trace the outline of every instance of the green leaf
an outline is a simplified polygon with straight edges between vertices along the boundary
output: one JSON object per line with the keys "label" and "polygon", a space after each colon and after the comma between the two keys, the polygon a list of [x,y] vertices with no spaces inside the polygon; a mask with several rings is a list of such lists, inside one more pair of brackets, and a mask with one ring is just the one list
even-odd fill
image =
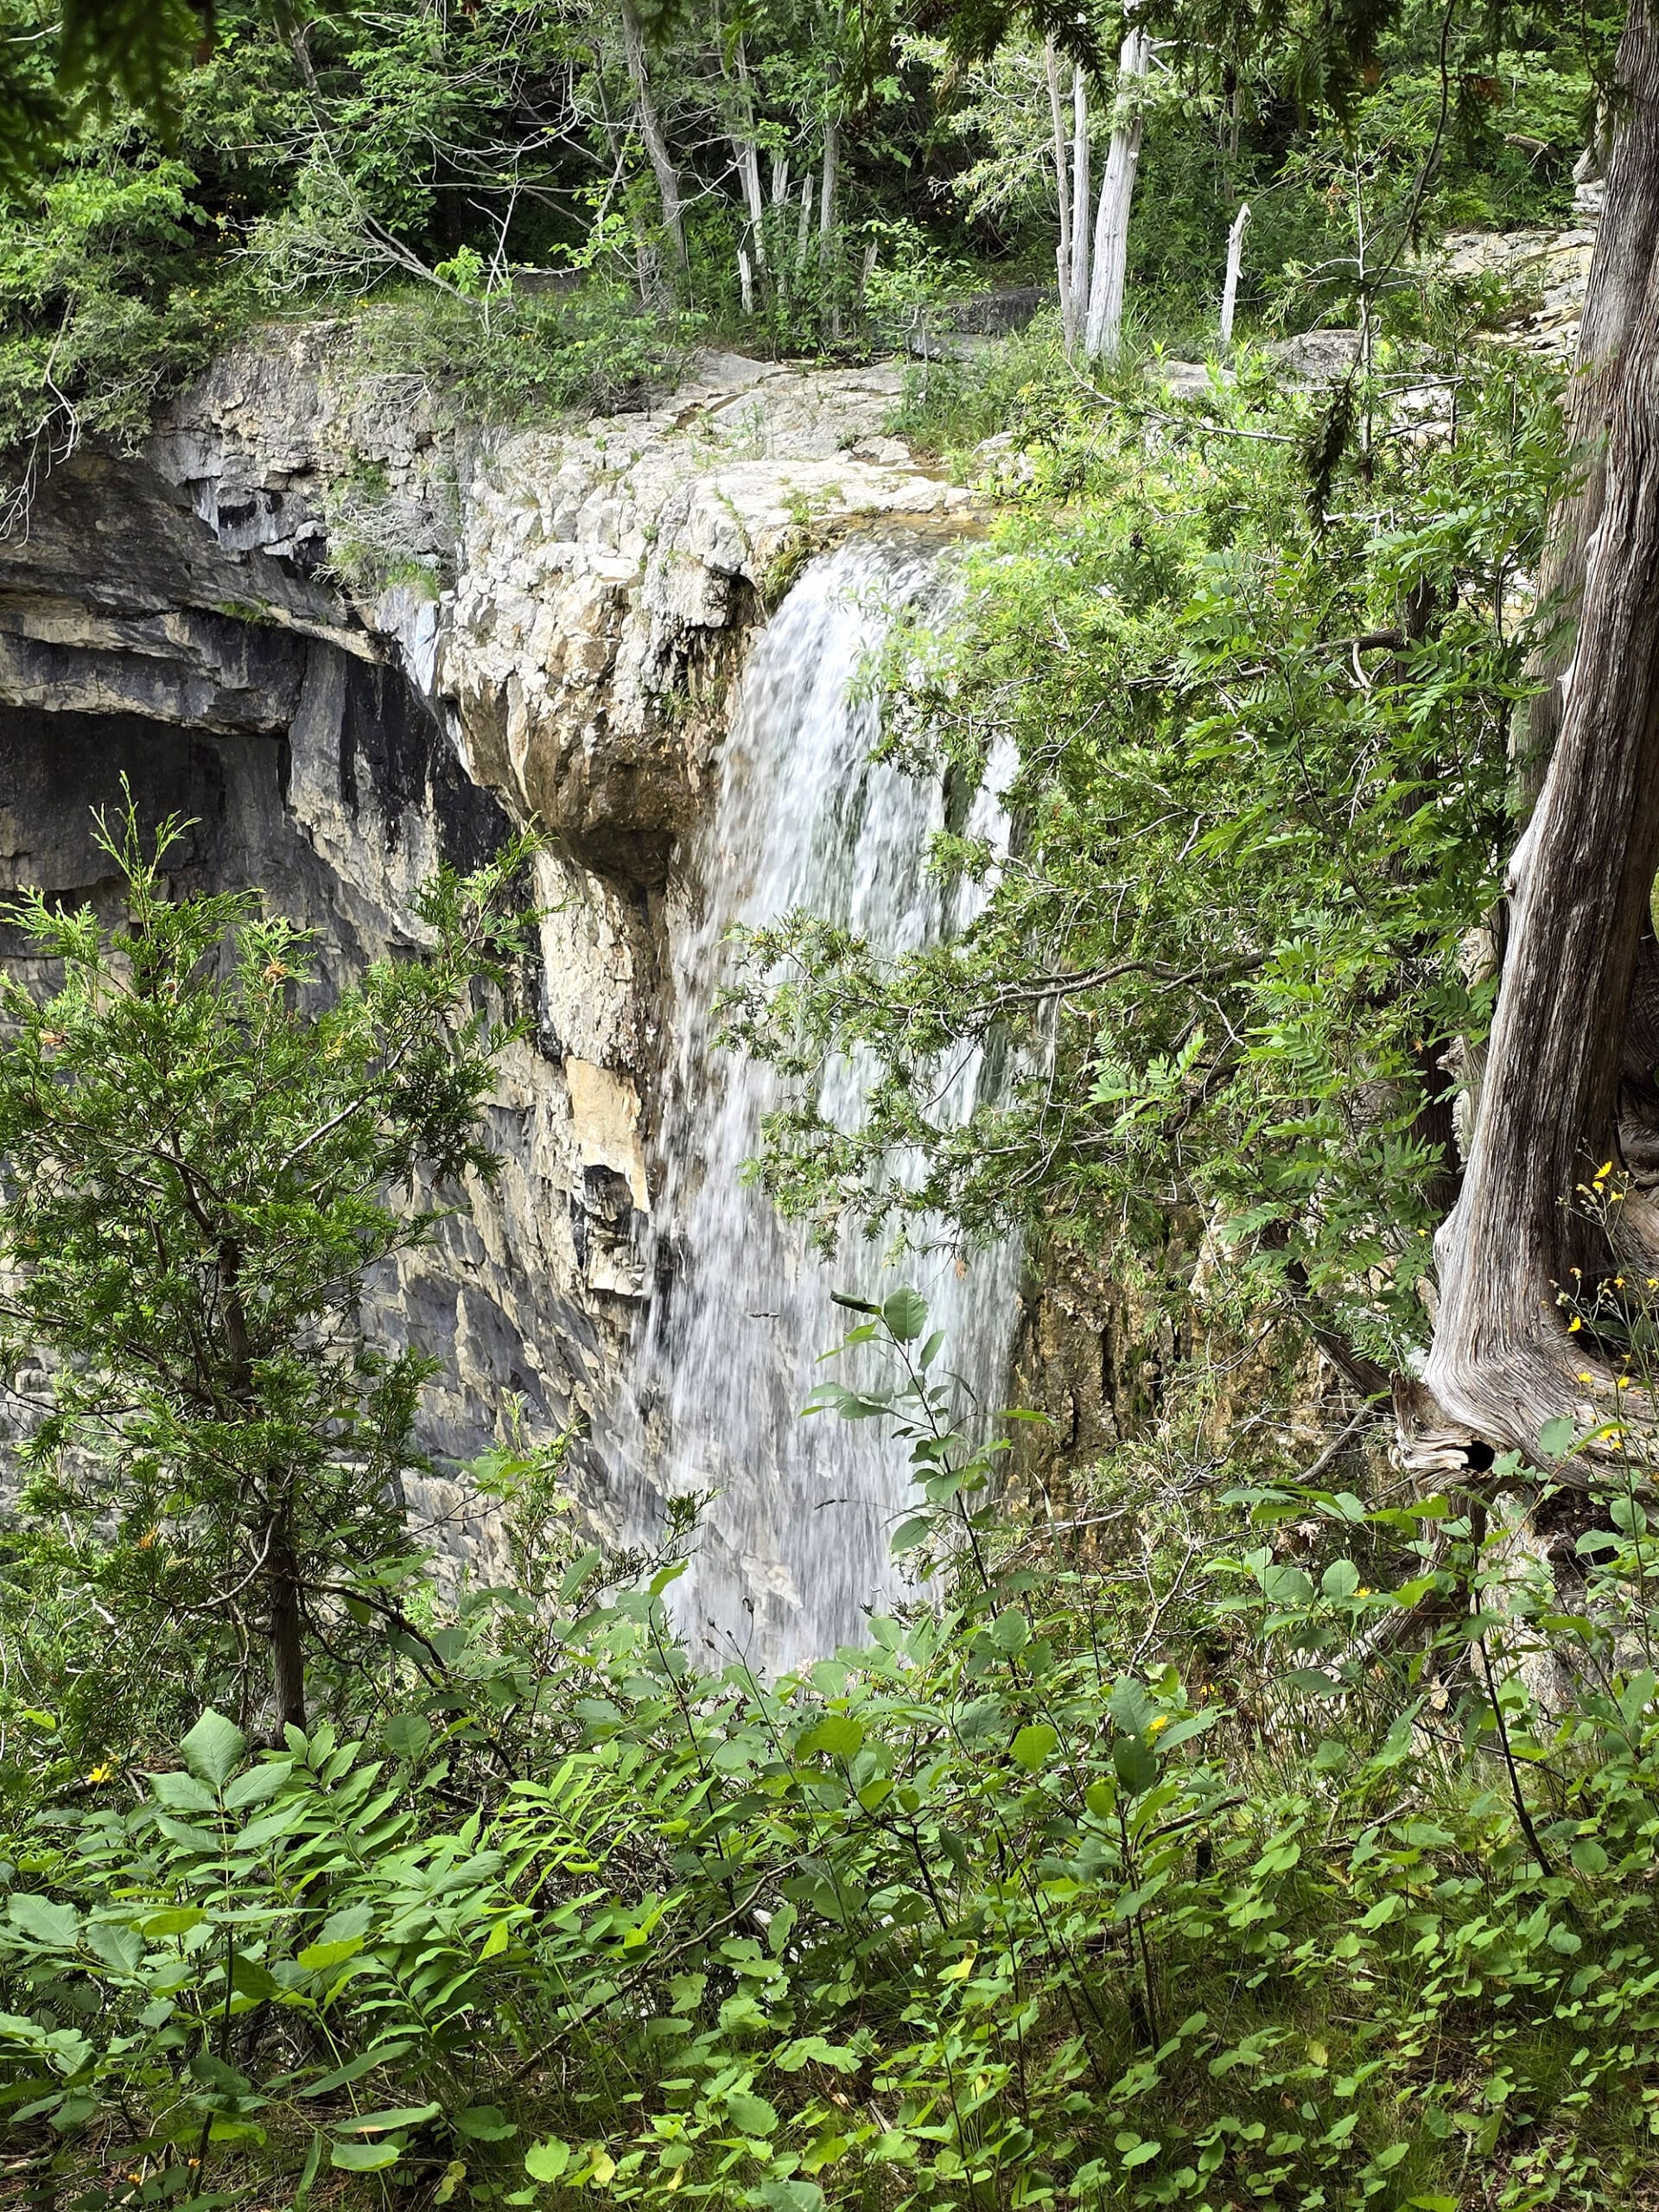
{"label": "green leaf", "polygon": [[531,2146],[524,2156],[524,2167],[533,2180],[550,2183],[558,2180],[564,2173],[570,2161],[571,2153],[569,2145],[559,2139],[550,2139]]}
{"label": "green leaf", "polygon": [[1112,1751],[1114,1768],[1123,1788],[1132,1796],[1141,1795],[1157,1781],[1158,1763],[1146,1743],[1140,1737],[1121,1737],[1113,1743]]}
{"label": "green leaf", "polygon": [[220,1789],[243,1758],[247,1740],[238,1727],[226,1717],[209,1707],[180,1744],[180,1749],[192,1773],[216,1789]]}
{"label": "green leaf", "polygon": [[373,1913],[368,1906],[355,1906],[337,1911],[326,1920],[315,1942],[298,1953],[298,1963],[308,1971],[321,1971],[344,1962],[362,1949]]}
{"label": "green leaf", "polygon": [[296,2212],[307,2203],[320,2166],[326,2138],[319,2132],[315,2132],[296,2186],[293,2202]]}
{"label": "green leaf", "polygon": [[410,1761],[418,1759],[430,1743],[433,1730],[425,1717],[416,1713],[401,1713],[391,1716],[385,1725],[384,1738],[387,1749],[394,1757]]}
{"label": "green leaf", "polygon": [[331,2146],[330,2161],[334,2167],[350,2171],[373,2171],[395,2164],[402,2153],[402,2145],[397,2142],[360,2143],[335,2141]]}
{"label": "green leaf", "polygon": [[200,1923],[206,1916],[199,1908],[188,1906],[170,1906],[147,1915],[140,1923],[144,1937],[153,1940],[183,1934]]}
{"label": "green leaf", "polygon": [[1557,1416],[1546,1421],[1541,1427],[1538,1438],[1540,1451],[1547,1459],[1560,1458],[1571,1451],[1575,1437],[1575,1423],[1565,1416]]}
{"label": "green leaf", "polygon": [[1320,1586],[1322,1593],[1329,1599],[1351,1599],[1360,1587],[1360,1572],[1353,1561],[1344,1558],[1333,1561],[1325,1571],[1321,1578]]}
{"label": "green leaf", "polygon": [[372,2133],[414,2127],[440,2115],[442,2108],[436,2102],[429,2102],[421,2107],[407,2107],[380,2109],[336,2124],[340,2133]]}
{"label": "green leaf", "polygon": [[861,1747],[866,1735],[862,1725],[850,1714],[826,1714],[804,1733],[797,1745],[798,1753],[807,1756],[820,1752],[842,1760],[851,1759]]}
{"label": "green leaf", "polygon": [[928,1312],[926,1300],[912,1288],[905,1287],[893,1292],[881,1303],[881,1317],[891,1335],[900,1343],[908,1343],[920,1338],[926,1325]]}
{"label": "green leaf", "polygon": [[267,2001],[281,1994],[281,1986],[265,1967],[238,1951],[232,1957],[231,1976],[232,1985],[236,1993],[258,2001]]}
{"label": "green leaf", "polygon": [[458,2134],[471,2139],[489,2142],[508,2139],[518,2132],[517,2124],[506,2120],[499,2108],[492,2105],[467,2107],[454,2115],[453,2123]]}
{"label": "green leaf", "polygon": [[227,1810],[238,1810],[272,1796],[288,1783],[292,1772],[291,1762],[282,1758],[255,1766],[235,1777],[222,1792],[222,1802]]}
{"label": "green leaf", "polygon": [[747,2135],[760,2137],[770,2136],[779,2126],[779,2113],[767,2100],[747,2091],[733,2090],[726,2097],[727,2108],[736,2126]]}
{"label": "green leaf", "polygon": [[1048,1723],[1037,1723],[1022,1727],[1015,1736],[1010,1746],[1010,1754],[1017,1764],[1032,1772],[1046,1764],[1059,1744],[1058,1732]]}
{"label": "green leaf", "polygon": [[55,1902],[38,1894],[13,1892],[8,1902],[8,1915],[11,1923],[34,1940],[58,1949],[73,1949],[78,1943],[79,1918],[73,1906]]}

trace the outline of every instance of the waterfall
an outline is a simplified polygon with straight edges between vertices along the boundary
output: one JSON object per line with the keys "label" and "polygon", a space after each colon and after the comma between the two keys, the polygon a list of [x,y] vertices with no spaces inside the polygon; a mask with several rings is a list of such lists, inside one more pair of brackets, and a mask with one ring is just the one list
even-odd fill
{"label": "waterfall", "polygon": [[[677,1624],[707,1662],[740,1656],[774,1671],[861,1639],[864,1611],[901,1593],[887,1539],[911,1496],[905,1454],[874,1424],[800,1415],[823,1354],[845,1335],[850,1316],[831,1302],[832,1288],[876,1297],[907,1281],[921,1291],[947,1337],[946,1360],[984,1403],[997,1404],[1010,1342],[1020,1255],[1016,1238],[977,1253],[959,1253],[941,1231],[884,1268],[882,1249],[852,1231],[829,1261],[741,1173],[759,1149],[760,1119],[779,1095],[772,1071],[715,1046],[715,1001],[733,974],[728,930],[802,910],[848,926],[889,953],[910,950],[959,931],[985,897],[982,885],[943,886],[926,874],[927,844],[944,819],[940,789],[871,760],[880,715],[855,682],[901,607],[936,587],[935,563],[916,545],[875,538],[854,541],[810,565],[765,629],[748,661],[721,766],[718,797],[686,860],[702,905],[674,951],[676,1046],[665,1090],[657,1221],[658,1285],[604,1443],[637,1538],[656,1538],[668,1497],[711,1491],[689,1567],[671,1597]],[[842,1127],[855,1121],[867,1068],[848,1057],[826,1071],[820,1104]],[[988,1076],[976,1050],[952,1065],[938,1109],[948,1121],[965,1118]],[[1000,839],[1007,833],[1001,800],[988,789],[975,801],[969,830]]]}

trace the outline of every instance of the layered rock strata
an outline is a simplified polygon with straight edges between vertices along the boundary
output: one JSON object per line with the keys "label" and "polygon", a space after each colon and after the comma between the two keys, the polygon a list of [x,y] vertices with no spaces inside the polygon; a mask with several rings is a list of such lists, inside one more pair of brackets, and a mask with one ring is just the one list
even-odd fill
{"label": "layered rock strata", "polygon": [[[489,1116],[504,1174],[376,1291],[376,1327],[443,1359],[426,1412],[427,1442],[441,1460],[467,1459],[494,1439],[511,1405],[541,1435],[592,1413],[612,1385],[642,1297],[654,1075],[660,1058],[665,938],[696,893],[674,874],[675,848],[708,785],[747,640],[805,558],[851,528],[963,526],[972,504],[884,433],[898,372],[814,372],[714,356],[664,404],[581,427],[490,435],[448,429],[407,380],[354,373],[336,328],[282,326],[233,349],[167,414],[138,457],[82,451],[39,487],[26,532],[0,545],[0,884],[97,899],[111,873],[94,839],[91,810],[118,805],[124,777],[146,821],[188,820],[172,868],[181,883],[259,887],[276,908],[316,929],[324,967],[338,976],[418,935],[411,894],[440,858],[472,864],[524,822],[542,829],[540,957],[524,981],[533,1035],[506,1055]],[[491,1530],[461,1485],[439,1480],[424,1500],[457,1546],[490,1565]]]}

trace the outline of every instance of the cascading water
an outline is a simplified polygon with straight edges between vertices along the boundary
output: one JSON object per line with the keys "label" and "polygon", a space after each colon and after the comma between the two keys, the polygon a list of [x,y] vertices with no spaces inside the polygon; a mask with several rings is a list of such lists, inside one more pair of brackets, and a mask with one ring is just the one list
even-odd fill
{"label": "cascading water", "polygon": [[[1008,1352],[1020,1262],[1017,1240],[963,1257],[944,1240],[884,1269],[880,1251],[855,1236],[828,1262],[741,1176],[777,1089],[770,1070],[714,1046],[715,998],[732,974],[728,931],[802,910],[845,925],[893,953],[955,933],[986,894],[976,884],[945,888],[926,874],[927,844],[944,818],[939,790],[871,759],[878,712],[854,687],[900,606],[930,588],[935,565],[917,546],[871,538],[850,543],[808,568],[753,651],[721,765],[719,797],[690,861],[703,906],[673,962],[678,1027],[662,1133],[663,1186],[654,1210],[666,1261],[606,1444],[613,1469],[623,1469],[632,1535],[656,1538],[668,1497],[711,1491],[690,1567],[671,1599],[678,1625],[711,1661],[740,1654],[771,1670],[798,1664],[858,1638],[865,1609],[900,1592],[887,1538],[910,1494],[904,1452],[867,1424],[800,1416],[819,1356],[845,1334],[849,1316],[830,1300],[832,1288],[877,1296],[908,1281],[929,1300],[931,1325],[947,1331],[947,1361],[983,1401],[995,1402]],[[863,1070],[849,1059],[827,1072],[820,1103],[829,1117],[849,1127],[857,1115]],[[952,1071],[938,1109],[950,1121],[970,1112],[986,1071],[971,1052]],[[987,790],[976,803],[969,830],[997,839],[1007,829],[999,798]]]}

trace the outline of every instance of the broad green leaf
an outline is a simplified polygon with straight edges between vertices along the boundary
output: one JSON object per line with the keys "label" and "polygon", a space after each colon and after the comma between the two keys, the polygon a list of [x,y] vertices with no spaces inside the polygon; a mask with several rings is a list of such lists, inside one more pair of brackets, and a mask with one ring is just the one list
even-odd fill
{"label": "broad green leaf", "polygon": [[569,2145],[557,2139],[550,2139],[531,2146],[525,2154],[524,2167],[533,2180],[549,2183],[556,2181],[563,2176],[569,2164],[571,2154]]}
{"label": "broad green leaf", "polygon": [[216,1794],[193,1775],[181,1770],[149,1774],[147,1778],[156,1801],[175,1812],[213,1813],[219,1802]]}
{"label": "broad green leaf", "polygon": [[239,1810],[274,1795],[287,1783],[292,1774],[291,1761],[274,1759],[249,1769],[232,1780],[222,1793],[222,1802],[226,1809]]}
{"label": "broad green leaf", "polygon": [[926,1325],[928,1309],[926,1300],[912,1288],[904,1287],[891,1294],[881,1304],[881,1317],[891,1335],[900,1343],[912,1342],[921,1336]]}
{"label": "broad green leaf", "polygon": [[506,2119],[496,2106],[486,2105],[466,2107],[454,2115],[453,2123],[457,2133],[467,2139],[487,2142],[508,2139],[518,2132],[517,2124]]}
{"label": "broad green leaf", "polygon": [[728,2110],[735,2124],[745,2134],[760,2137],[770,2136],[778,2127],[779,2117],[774,2107],[764,2098],[747,2091],[734,2090],[728,2093],[726,2102]]}
{"label": "broad green leaf", "polygon": [[13,1891],[8,1901],[8,1916],[14,1926],[35,1941],[59,1949],[73,1949],[77,1943],[79,1927],[79,1916],[73,1907],[34,1893]]}
{"label": "broad green leaf", "polygon": [[265,1966],[238,1951],[232,1957],[231,1975],[232,1986],[237,1993],[258,2001],[267,2001],[281,1994],[280,1986]]}
{"label": "broad green leaf", "polygon": [[1154,1755],[1140,1737],[1119,1737],[1112,1745],[1113,1764],[1119,1780],[1130,1796],[1139,1796],[1152,1787],[1157,1779],[1158,1767]]}
{"label": "broad green leaf", "polygon": [[402,2153],[402,2146],[396,2142],[368,2143],[335,2141],[331,2146],[330,2161],[333,2167],[351,2171],[373,2171],[395,2164]]}
{"label": "broad green leaf", "polygon": [[180,1749],[191,1771],[215,1789],[220,1789],[243,1758],[247,1740],[233,1722],[209,1707],[180,1744]]}
{"label": "broad green leaf", "polygon": [[1346,1599],[1353,1597],[1361,1586],[1359,1570],[1353,1561],[1344,1558],[1332,1562],[1323,1573],[1320,1584],[1321,1592],[1325,1597],[1338,1599]]}
{"label": "broad green leaf", "polygon": [[188,1906],[169,1906],[147,1915],[140,1923],[143,1936],[152,1940],[183,1934],[201,1923],[206,1916],[199,1908]]}
{"label": "broad green leaf", "polygon": [[430,1724],[424,1716],[416,1713],[403,1713],[391,1716],[385,1724],[383,1734],[387,1749],[394,1757],[411,1761],[420,1758],[430,1742],[432,1734]]}
{"label": "broad green leaf", "polygon": [[796,1749],[804,1756],[821,1752],[839,1759],[850,1759],[862,1746],[865,1732],[861,1723],[849,1714],[826,1714],[802,1736]]}
{"label": "broad green leaf", "polygon": [[1028,1771],[1033,1772],[1046,1763],[1058,1747],[1059,1740],[1058,1732],[1050,1723],[1037,1723],[1022,1727],[1015,1736],[1010,1747],[1011,1755],[1016,1763]]}

